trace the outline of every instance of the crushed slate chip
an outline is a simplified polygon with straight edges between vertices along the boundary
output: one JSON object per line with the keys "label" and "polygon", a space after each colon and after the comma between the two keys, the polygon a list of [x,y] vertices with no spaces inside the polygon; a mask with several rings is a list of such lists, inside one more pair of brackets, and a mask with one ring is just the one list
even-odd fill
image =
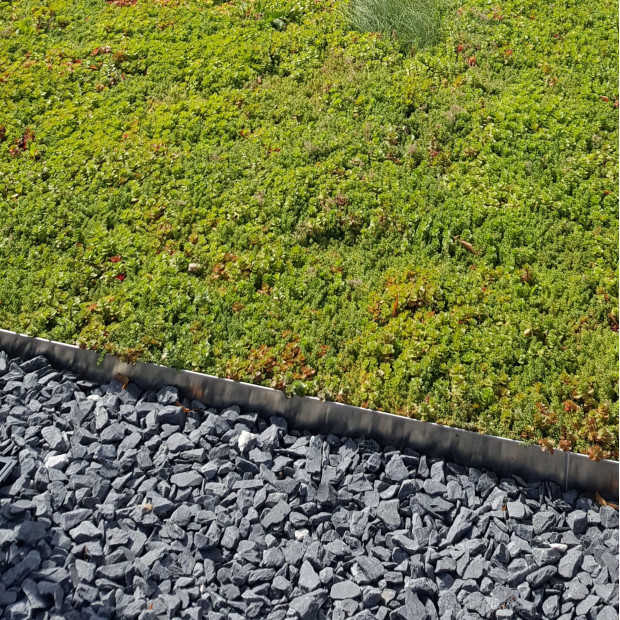
{"label": "crushed slate chip", "polygon": [[618,618],[618,512],[609,506],[600,507],[593,496],[564,491],[554,484],[507,478],[394,447],[383,447],[371,440],[312,434],[289,429],[285,420],[229,407],[219,412],[203,403],[183,399],[174,386],[143,392],[137,386],[114,381],[102,386],[51,366],[43,356],[24,361],[0,354],[0,450],[19,462],[0,488],[0,618],[113,618],[202,620],[246,619],[408,618],[441,620],[523,618],[607,620]]}

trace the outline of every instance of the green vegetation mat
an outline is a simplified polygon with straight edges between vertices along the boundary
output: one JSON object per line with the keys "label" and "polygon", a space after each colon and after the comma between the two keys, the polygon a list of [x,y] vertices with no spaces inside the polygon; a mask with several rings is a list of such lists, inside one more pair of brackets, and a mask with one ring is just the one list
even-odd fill
{"label": "green vegetation mat", "polygon": [[618,19],[616,3],[603,0],[527,0],[443,2],[438,42],[422,50],[407,49],[396,38],[350,31],[338,2],[311,0],[259,0],[218,4],[208,0],[14,0],[0,5],[0,326],[118,354],[127,359],[158,362],[512,438],[588,453],[593,458],[618,457]]}

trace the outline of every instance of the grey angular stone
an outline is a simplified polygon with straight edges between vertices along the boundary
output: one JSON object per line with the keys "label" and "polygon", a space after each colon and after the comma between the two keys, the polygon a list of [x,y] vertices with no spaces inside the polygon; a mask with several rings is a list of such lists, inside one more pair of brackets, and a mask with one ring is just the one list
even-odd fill
{"label": "grey angular stone", "polygon": [[257,438],[258,445],[267,450],[272,450],[279,447],[279,442],[280,430],[276,425],[271,425],[264,430]]}
{"label": "grey angular stone", "polygon": [[575,611],[578,616],[585,616],[593,607],[599,603],[600,599],[594,595],[590,594],[577,605]]}
{"label": "grey angular stone", "polygon": [[173,386],[163,386],[157,394],[157,402],[163,405],[172,405],[178,402],[179,398],[178,389]]}
{"label": "grey angular stone", "polygon": [[321,438],[317,436],[312,438],[308,447],[306,459],[306,471],[311,474],[316,474],[321,472],[322,468],[322,454],[323,442]]}
{"label": "grey angular stone", "polygon": [[38,569],[41,563],[41,556],[38,550],[32,550],[19,562],[13,567],[3,570],[0,581],[5,587],[9,587],[16,583],[20,583],[22,579],[32,572]]}
{"label": "grey angular stone", "polygon": [[120,423],[113,423],[103,429],[100,436],[103,443],[120,443],[123,439],[125,435],[125,426]]}
{"label": "grey angular stone", "polygon": [[386,525],[391,530],[395,530],[401,527],[401,517],[399,513],[399,500],[388,500],[380,502],[376,509],[376,514]]}
{"label": "grey angular stone", "polygon": [[345,580],[335,584],[331,588],[330,593],[330,597],[335,600],[354,599],[361,595],[361,588],[353,582],[349,580]]}
{"label": "grey angular stone", "polygon": [[435,568],[435,573],[438,574],[444,572],[452,572],[452,573],[456,572],[456,560],[451,557],[443,557],[437,561]]}
{"label": "grey angular stone", "polygon": [[584,559],[583,552],[578,547],[569,551],[560,559],[558,567],[559,575],[565,579],[569,580],[573,578],[581,567]]}
{"label": "grey angular stone", "polygon": [[175,474],[171,476],[170,481],[173,484],[181,488],[189,488],[201,486],[203,482],[203,476],[199,473],[193,470],[187,472]]}
{"label": "grey angular stone", "polygon": [[410,580],[406,583],[406,587],[410,590],[416,593],[420,593],[428,597],[436,597],[438,593],[438,588],[434,581],[430,579],[426,578],[415,578]]}
{"label": "grey angular stone", "polygon": [[44,522],[40,521],[24,521],[18,525],[15,530],[15,536],[16,540],[33,546],[46,537],[48,528]]}
{"label": "grey angular stone", "polygon": [[109,415],[107,410],[102,407],[98,407],[95,412],[95,419],[94,423],[95,429],[98,433],[107,426],[109,422]]}
{"label": "grey angular stone", "polygon": [[468,533],[477,518],[476,512],[466,508],[461,508],[454,521],[450,527],[446,536],[445,540],[447,544],[455,544]]}
{"label": "grey angular stone", "polygon": [[484,618],[490,618],[491,612],[485,596],[479,592],[472,592],[464,597],[463,601],[463,605],[467,610],[475,612]]}
{"label": "grey angular stone", "polygon": [[361,555],[356,558],[356,562],[360,569],[366,577],[369,583],[375,583],[384,577],[385,569],[381,561],[374,557]]}
{"label": "grey angular stone", "polygon": [[385,466],[385,472],[386,476],[395,482],[401,482],[410,476],[409,472],[402,458],[399,454],[395,454]]}
{"label": "grey angular stone", "polygon": [[564,600],[575,601],[581,601],[587,597],[589,591],[587,587],[577,579],[573,579],[568,585],[565,591],[564,596]]}
{"label": "grey angular stone", "polygon": [[302,595],[295,598],[290,602],[290,608],[297,613],[300,620],[312,620],[318,617],[319,609],[324,598],[324,590],[319,590]]}
{"label": "grey angular stone", "polygon": [[418,476],[424,479],[429,476],[430,472],[428,465],[426,456],[423,454],[419,461],[418,466]]}
{"label": "grey angular stone", "polygon": [[560,597],[554,593],[553,595],[547,596],[543,604],[542,609],[545,618],[549,618],[552,620],[556,618],[560,615]]}
{"label": "grey angular stone", "polygon": [[177,453],[185,450],[189,450],[193,448],[194,444],[182,433],[176,432],[167,438],[166,443],[167,447],[170,452]]}
{"label": "grey angular stone", "polygon": [[127,560],[123,562],[117,562],[109,564],[106,564],[97,568],[96,573],[100,577],[121,583],[125,583],[126,578],[130,579],[133,573],[133,568],[130,568],[130,564]]}
{"label": "grey angular stone", "polygon": [[417,594],[409,588],[405,588],[405,618],[408,620],[430,620],[427,609],[421,601]]}
{"label": "grey angular stone", "polygon": [[509,518],[519,520],[524,518],[526,514],[525,508],[524,504],[519,501],[510,501],[512,502],[507,502],[506,506]]}
{"label": "grey angular stone", "polygon": [[540,588],[544,584],[557,574],[558,570],[555,566],[543,566],[543,567],[529,574],[526,579],[528,583],[534,589]]}
{"label": "grey angular stone", "polygon": [[568,515],[566,519],[567,523],[575,535],[579,536],[585,532],[588,526],[587,518],[587,514],[582,510],[575,510]]}
{"label": "grey angular stone", "polygon": [[380,468],[382,463],[381,454],[377,453],[372,453],[364,464],[364,469],[370,473],[374,473],[378,472]]}
{"label": "grey angular stone", "polygon": [[447,488],[444,484],[430,478],[424,481],[423,488],[424,492],[431,496],[442,496],[447,494]]}
{"label": "grey angular stone", "polygon": [[318,575],[309,561],[304,561],[300,569],[298,584],[302,591],[309,592],[316,590],[321,586],[321,581]]}
{"label": "grey angular stone", "polygon": [[615,608],[610,605],[607,605],[600,610],[596,616],[596,620],[618,620],[618,612]]}
{"label": "grey angular stone", "polygon": [[240,537],[238,528],[234,526],[230,526],[225,528],[220,542],[221,546],[227,549],[234,549],[237,547]]}
{"label": "grey angular stone", "polygon": [[147,504],[155,515],[161,518],[165,517],[169,515],[173,512],[175,504],[169,500],[165,498],[158,495],[153,495]]}
{"label": "grey angular stone", "polygon": [[[537,620],[539,616],[536,609],[536,605],[532,601],[528,601],[521,598],[517,598],[514,603],[513,609],[518,615],[526,620]],[[501,617],[507,617],[505,616],[499,616],[497,611],[496,614],[496,618]]]}
{"label": "grey angular stone", "polygon": [[555,548],[533,548],[532,553],[533,557],[538,566],[544,566],[550,564],[554,564],[558,563],[562,556],[561,552]]}
{"label": "grey angular stone", "polygon": [[609,573],[609,577],[613,583],[618,582],[619,572],[618,554],[613,555],[609,552],[603,552],[600,559],[602,563],[607,569]]}
{"label": "grey angular stone", "polygon": [[268,510],[261,520],[262,526],[267,529],[268,528],[281,525],[287,518],[291,511],[290,505],[281,499],[272,509]]}
{"label": "grey angular stone", "polygon": [[535,537],[548,531],[554,524],[556,520],[556,516],[553,512],[547,511],[542,511],[535,513],[532,519],[532,523]]}
{"label": "grey angular stone", "polygon": [[619,518],[618,511],[614,509],[609,506],[601,506],[599,514],[601,524],[604,528],[617,530],[619,524]]}
{"label": "grey angular stone", "polygon": [[82,522],[88,519],[92,516],[92,510],[80,508],[60,514],[60,525],[63,530],[67,531],[74,528]]}
{"label": "grey angular stone", "polygon": [[193,511],[189,506],[185,505],[180,505],[170,516],[170,520],[174,523],[182,527],[186,527],[191,521],[193,516]]}
{"label": "grey angular stone", "polygon": [[61,430],[53,426],[47,426],[41,429],[41,435],[50,447],[50,448],[59,452],[65,452],[70,448],[66,437]]}
{"label": "grey angular stone", "polygon": [[170,406],[165,406],[155,412],[154,419],[157,425],[163,425],[167,424],[176,427],[181,427],[184,425],[186,416],[181,407],[169,405]]}
{"label": "grey angular stone", "polygon": [[487,568],[487,561],[480,557],[476,557],[470,562],[464,572],[463,577],[464,580],[472,579],[477,580],[481,579]]}
{"label": "grey angular stone", "polygon": [[40,593],[36,583],[31,579],[25,579],[22,585],[22,590],[26,596],[31,609],[46,609],[52,606],[51,601],[47,601]]}
{"label": "grey angular stone", "polygon": [[280,595],[289,596],[292,590],[292,586],[289,580],[288,580],[282,576],[278,575],[274,578],[271,588],[276,591]]}
{"label": "grey angular stone", "polygon": [[102,533],[100,529],[95,526],[91,521],[83,521],[77,526],[69,531],[70,537],[77,543],[81,543],[102,537]]}
{"label": "grey angular stone", "polygon": [[478,480],[476,487],[476,492],[482,499],[486,499],[488,496],[496,486],[498,482],[496,475],[491,475],[487,473],[483,473]]}

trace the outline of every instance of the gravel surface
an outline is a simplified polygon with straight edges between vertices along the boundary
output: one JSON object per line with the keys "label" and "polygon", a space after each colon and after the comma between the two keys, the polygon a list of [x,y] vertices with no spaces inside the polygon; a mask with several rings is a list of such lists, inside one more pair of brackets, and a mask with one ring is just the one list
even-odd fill
{"label": "gravel surface", "polygon": [[0,454],[17,457],[20,463],[0,490],[0,612],[3,618],[273,618],[407,618],[411,619],[542,618],[618,620],[618,513],[591,500],[548,483],[528,484],[516,477],[504,478],[364,440],[290,432],[283,418],[264,419],[234,407],[218,412],[197,401],[181,403],[174,387],[143,393],[132,384],[125,388],[116,381],[102,387],[51,367],[42,356],[22,363],[0,352]]}

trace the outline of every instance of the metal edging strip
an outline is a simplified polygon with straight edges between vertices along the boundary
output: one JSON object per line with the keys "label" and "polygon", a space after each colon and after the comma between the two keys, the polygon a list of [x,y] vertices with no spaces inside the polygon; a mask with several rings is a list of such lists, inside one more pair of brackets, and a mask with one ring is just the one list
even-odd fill
{"label": "metal edging strip", "polygon": [[565,488],[599,493],[612,501],[618,501],[619,462],[608,460],[593,462],[583,455],[558,451],[544,452],[538,447],[511,440],[421,421],[401,416],[308,397],[288,397],[278,390],[189,371],[181,371],[150,363],[128,364],[111,355],[105,355],[101,363],[99,352],[0,329],[0,349],[15,357],[27,358],[45,354],[51,363],[95,381],[106,383],[119,374],[125,375],[144,390],[174,384],[184,395],[201,400],[216,408],[237,405],[246,411],[283,416],[292,427],[317,433],[372,438],[383,444],[403,448],[408,447],[432,457],[443,458],[465,466],[488,469],[502,476],[516,475],[529,480],[549,480]]}

